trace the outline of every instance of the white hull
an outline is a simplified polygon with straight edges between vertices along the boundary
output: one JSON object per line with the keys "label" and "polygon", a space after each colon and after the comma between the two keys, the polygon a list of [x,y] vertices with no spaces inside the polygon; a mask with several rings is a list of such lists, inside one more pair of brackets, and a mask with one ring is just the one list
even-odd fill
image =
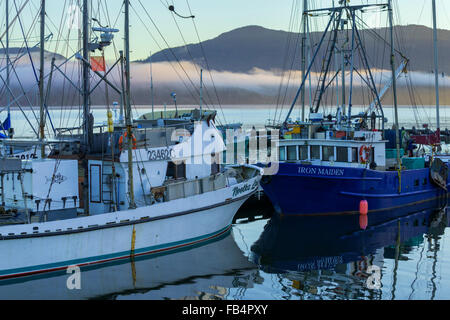
{"label": "white hull", "polygon": [[225,233],[230,229],[233,217],[241,206],[258,188],[260,176],[257,176],[242,183],[214,191],[190,197],[135,209],[66,220],[33,224],[0,227],[0,279],[11,278],[39,273],[66,269],[70,265],[82,266],[122,259],[129,257],[165,252],[186,247],[210,240]]}
{"label": "white hull", "polygon": [[[45,277],[39,276],[20,279],[5,280],[0,283],[0,300],[30,300],[39,299],[58,300],[104,298],[120,296],[125,299],[130,295],[130,291],[139,291],[128,298],[137,299],[194,299],[201,295],[209,295],[224,299],[228,288],[235,288],[235,281],[244,282],[246,288],[252,287],[252,280],[257,270],[237,246],[231,234],[227,233],[224,238],[192,249],[165,255],[151,256],[122,261],[91,268],[87,267],[81,269],[80,278],[80,288],[71,290],[67,289],[67,282],[71,276],[64,271],[57,273],[51,273]],[[233,272],[234,276],[227,274]]]}

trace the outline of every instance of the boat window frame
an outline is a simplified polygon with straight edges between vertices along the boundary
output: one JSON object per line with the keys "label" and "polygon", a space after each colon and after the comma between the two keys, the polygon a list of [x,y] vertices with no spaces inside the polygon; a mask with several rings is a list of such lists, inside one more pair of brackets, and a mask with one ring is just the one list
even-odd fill
{"label": "boat window frame", "polygon": [[[336,158],[336,162],[343,162],[348,163],[349,161],[349,156],[348,147],[342,146],[336,146],[336,155],[335,153]],[[341,160],[339,157],[339,150],[344,151],[344,150],[346,151],[341,154],[344,155],[345,153],[345,160]]]}
{"label": "boat window frame", "polygon": [[[336,151],[334,146],[324,145],[322,145],[322,157],[323,161],[331,162],[335,162],[336,160],[336,155],[335,151]],[[333,160],[330,160],[331,157],[330,156],[326,157],[326,153],[327,154],[325,150],[332,150],[332,154]]]}
{"label": "boat window frame", "polygon": [[[351,147],[351,163],[359,163],[359,156],[358,147]],[[355,159],[354,157],[355,155]]]}
{"label": "boat window frame", "polygon": [[[282,161],[287,161],[287,151],[285,146],[280,146],[279,149],[279,160]],[[282,151],[283,149],[283,153]]]}
{"label": "boat window frame", "polygon": [[[297,146],[295,145],[289,145],[291,146],[286,146],[286,160],[284,161],[297,161],[298,159],[298,155]],[[292,153],[292,149],[295,149],[293,155],[294,155],[294,159],[290,159],[290,149]]]}
{"label": "boat window frame", "polygon": [[[298,148],[298,159],[301,161],[309,160],[309,146],[307,145],[299,145]],[[304,158],[302,158],[301,153],[301,151],[302,149],[306,150],[306,157]]]}
{"label": "boat window frame", "polygon": [[[310,159],[313,160],[320,160],[322,159],[322,155],[321,150],[322,149],[320,145],[311,145],[310,148]],[[318,151],[318,158],[315,158],[313,154],[313,152],[316,147]]]}

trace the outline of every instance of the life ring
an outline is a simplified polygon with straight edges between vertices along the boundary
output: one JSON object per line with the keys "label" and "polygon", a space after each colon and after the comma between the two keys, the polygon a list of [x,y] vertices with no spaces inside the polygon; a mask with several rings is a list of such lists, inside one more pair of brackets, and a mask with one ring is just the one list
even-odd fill
{"label": "life ring", "polygon": [[[119,139],[119,143],[118,141],[119,146],[119,150],[122,151],[123,149],[123,144],[124,138],[127,138],[127,133],[129,132],[125,132]],[[137,141],[133,133],[132,136],[132,149],[135,150],[137,149]]]}
{"label": "life ring", "polygon": [[365,164],[369,162],[371,148],[365,145],[362,145],[359,150],[360,162],[363,164]]}

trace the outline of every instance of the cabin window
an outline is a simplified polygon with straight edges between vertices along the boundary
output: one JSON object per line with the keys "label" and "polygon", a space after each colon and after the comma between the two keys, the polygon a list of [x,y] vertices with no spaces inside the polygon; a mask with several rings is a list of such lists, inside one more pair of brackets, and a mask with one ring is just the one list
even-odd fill
{"label": "cabin window", "polygon": [[308,158],[308,146],[299,146],[299,160],[307,160]]}
{"label": "cabin window", "polygon": [[418,179],[414,181],[414,186],[416,186],[416,187],[420,185],[419,179]]}
{"label": "cabin window", "polygon": [[358,152],[358,148],[352,148],[352,163],[359,163]]}
{"label": "cabin window", "polygon": [[320,146],[311,146],[311,159],[314,160],[320,160]]}
{"label": "cabin window", "polygon": [[287,149],[287,160],[290,161],[296,161],[297,159],[297,147],[295,146],[288,146]]}
{"label": "cabin window", "polygon": [[286,161],[286,151],[285,147],[280,147],[279,150],[279,157],[280,161]]}
{"label": "cabin window", "polygon": [[348,148],[346,147],[336,147],[337,155],[337,161],[340,162],[348,162]]}
{"label": "cabin window", "polygon": [[322,151],[323,155],[322,159],[324,160],[322,161],[333,161],[335,160],[334,147],[332,146],[323,146],[323,150]]}

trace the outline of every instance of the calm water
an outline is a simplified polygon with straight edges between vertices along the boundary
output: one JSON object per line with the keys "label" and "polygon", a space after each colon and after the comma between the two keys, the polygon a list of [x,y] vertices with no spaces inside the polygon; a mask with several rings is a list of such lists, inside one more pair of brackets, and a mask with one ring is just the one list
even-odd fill
{"label": "calm water", "polygon": [[[450,231],[446,212],[419,212],[404,218],[375,226],[370,226],[364,231],[360,231],[358,217],[343,220],[339,218],[301,219],[281,219],[276,218],[246,222],[237,222],[230,233],[217,241],[183,251],[159,256],[152,256],[89,268],[81,268],[81,290],[68,290],[66,284],[69,274],[58,273],[10,282],[0,282],[0,299],[140,299],[159,300],[163,299],[204,300],[218,299],[229,300],[366,299],[450,299]],[[370,267],[379,270],[378,278],[371,282],[372,288],[368,284]],[[262,209],[254,209],[247,213],[260,214]]]}
{"label": "calm water", "polygon": [[[288,107],[284,107],[280,116],[280,108],[275,114],[275,107],[252,105],[253,106],[246,105],[242,106],[225,106],[221,109],[217,110],[218,114],[217,119],[218,124],[231,123],[242,123],[246,126],[263,126],[270,119],[284,120]],[[431,107],[411,108],[413,107],[400,107],[399,112],[399,117],[400,125],[409,128],[413,126],[420,127],[424,124],[430,124],[430,127],[435,127],[436,120],[436,113],[435,108]],[[62,110],[54,109],[49,109],[50,119],[47,119],[47,129],[49,133],[53,125],[54,128],[64,127],[79,127],[81,114],[79,108],[66,108]],[[15,129],[17,136],[33,136],[33,131],[25,118],[24,114],[25,113],[32,125],[38,128],[39,108],[34,108],[33,112],[28,108],[24,108],[24,113],[17,109],[12,112],[12,124]],[[441,129],[450,128],[450,108],[446,106],[440,107]],[[94,108],[93,113],[96,124],[104,124],[107,119],[106,111],[101,108]],[[394,111],[392,107],[384,107],[385,116],[390,121],[386,124],[386,128],[391,128],[393,123],[394,115]],[[151,107],[141,107],[133,109],[133,117],[136,118],[146,113],[151,112]],[[291,119],[300,119],[299,107],[293,111]],[[364,110],[360,107],[353,107],[354,115]],[[0,112],[0,120],[6,118],[6,112]],[[116,118],[120,116],[120,111],[116,109],[115,114]],[[161,111],[165,109],[160,107],[155,107],[155,111]],[[174,110],[174,106],[168,106],[166,110]],[[194,107],[184,107],[179,109],[191,109]],[[330,108],[327,114],[332,112]]]}
{"label": "calm water", "polygon": [[[214,299],[237,300],[362,299],[450,299],[450,233],[446,211],[438,212],[419,212],[395,221],[387,221],[381,225],[371,225],[364,231],[360,230],[358,217],[329,217],[293,219],[263,219],[250,222],[238,220],[230,233],[217,241],[187,250],[159,256],[151,256],[81,269],[81,290],[68,290],[66,285],[69,275],[64,272],[12,281],[0,282],[0,299],[149,299],[153,300],[170,299],[207,300]],[[228,122],[237,121],[249,125],[262,125],[269,117],[269,109],[248,106],[224,110]],[[51,111],[65,120],[64,125],[76,125],[78,111]],[[25,122],[19,111],[13,113],[13,123],[17,133],[27,133]],[[260,208],[248,209],[240,214],[258,216],[267,212],[264,205]],[[96,122],[103,121],[107,114],[102,110],[94,110]],[[405,118],[414,121],[414,113],[404,112]],[[64,123],[58,117],[54,117],[54,124]],[[138,110],[141,115],[147,110]],[[434,112],[429,109],[430,118]]]}

